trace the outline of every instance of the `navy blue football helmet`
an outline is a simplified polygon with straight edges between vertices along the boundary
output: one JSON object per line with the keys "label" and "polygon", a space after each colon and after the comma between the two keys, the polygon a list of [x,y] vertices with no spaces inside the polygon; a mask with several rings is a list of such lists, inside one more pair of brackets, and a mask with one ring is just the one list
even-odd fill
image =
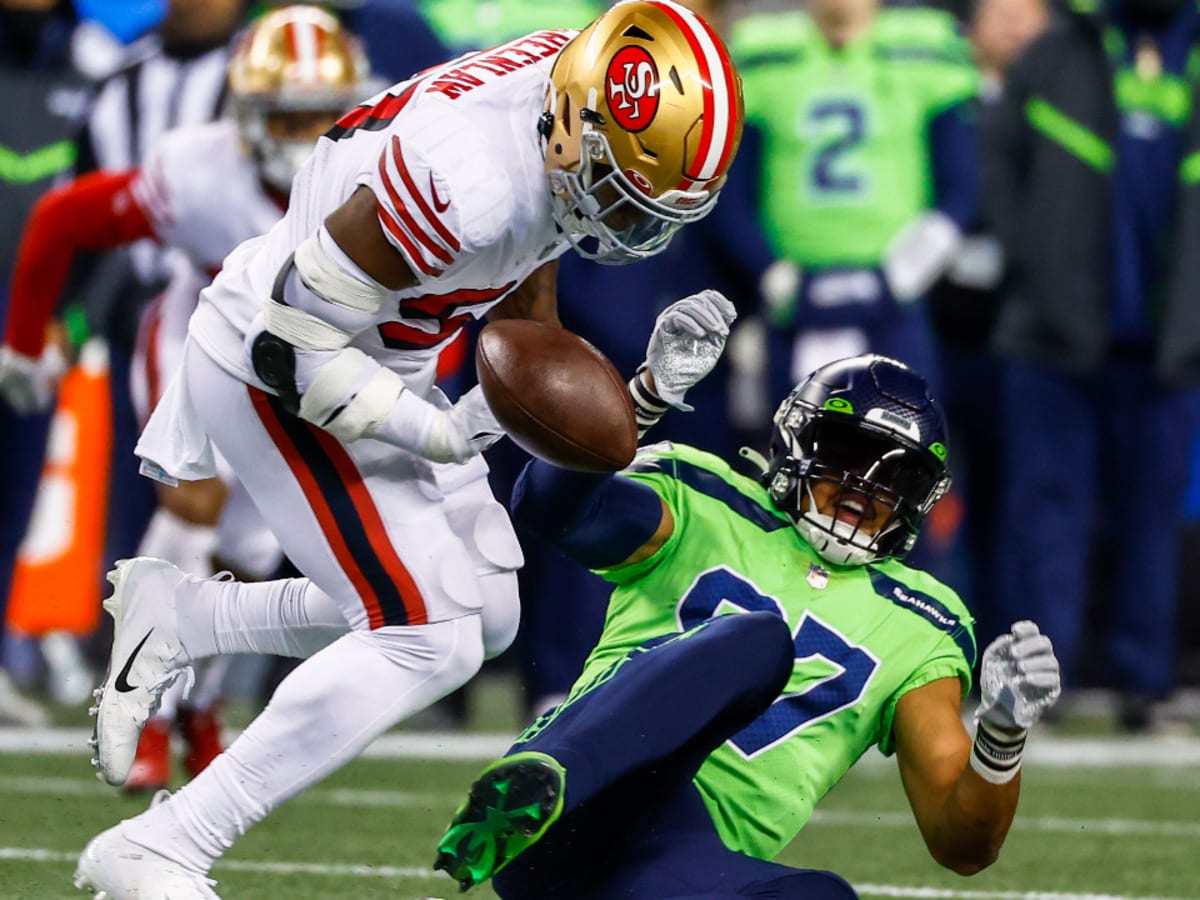
{"label": "navy blue football helmet", "polygon": [[[914,545],[923,519],[950,487],[945,420],[924,379],[903,363],[882,356],[869,354],[833,362],[816,370],[787,396],[774,415],[774,428],[763,481],[776,505],[791,517],[797,529],[825,561],[840,565],[859,565],[890,557],[903,557]],[[819,512],[811,487],[819,479],[835,485],[834,508],[846,507],[847,514],[833,516]],[[874,535],[859,527],[867,507],[881,504],[888,515]]]}

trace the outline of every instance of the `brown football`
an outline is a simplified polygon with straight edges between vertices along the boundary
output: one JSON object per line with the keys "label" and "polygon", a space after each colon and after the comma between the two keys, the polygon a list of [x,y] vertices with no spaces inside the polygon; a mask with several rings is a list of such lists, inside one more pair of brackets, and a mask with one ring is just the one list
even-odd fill
{"label": "brown football", "polygon": [[567,329],[530,320],[504,319],[487,324],[479,333],[475,358],[478,381],[497,419],[504,425],[511,439],[528,452],[558,466],[581,471],[607,472],[622,469],[632,461],[637,446],[637,427],[631,398],[625,383],[610,362],[597,348]]}

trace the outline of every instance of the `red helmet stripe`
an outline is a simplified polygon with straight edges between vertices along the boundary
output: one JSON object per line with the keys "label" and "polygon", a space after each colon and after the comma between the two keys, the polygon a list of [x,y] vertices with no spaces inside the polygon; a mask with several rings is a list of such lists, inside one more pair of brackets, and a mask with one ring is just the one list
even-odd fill
{"label": "red helmet stripe", "polygon": [[682,190],[693,190],[722,175],[728,166],[733,150],[737,127],[737,91],[733,65],[722,42],[701,17],[673,3],[660,0],[647,0],[650,4],[664,11],[677,26],[685,37],[697,61],[700,76],[704,86],[703,129],[696,157],[699,167],[698,171],[685,173],[688,177],[678,186]]}

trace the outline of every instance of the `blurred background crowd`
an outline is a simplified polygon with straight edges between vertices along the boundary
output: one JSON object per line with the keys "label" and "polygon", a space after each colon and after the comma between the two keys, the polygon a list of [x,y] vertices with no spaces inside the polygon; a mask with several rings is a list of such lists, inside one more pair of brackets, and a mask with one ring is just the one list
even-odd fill
{"label": "blurred background crowd", "polygon": [[[900,358],[928,376],[950,416],[954,489],[933,513],[910,560],[955,587],[975,613],[980,648],[1017,619],[1034,618],[1055,643],[1069,688],[1058,719],[1099,696],[1117,729],[1157,733],[1194,729],[1200,718],[1193,691],[1199,683],[1200,461],[1195,434],[1200,402],[1200,253],[1200,166],[1200,10],[1194,0],[950,0],[925,4],[853,0],[712,0],[692,3],[727,40],[744,80],[748,129],[716,213],[682,232],[663,255],[630,267],[601,267],[568,254],[559,273],[562,322],[591,340],[627,375],[640,364],[655,316],[673,299],[717,286],[738,305],[740,319],[719,370],[689,394],[694,413],[670,412],[653,434],[736,458],[739,446],[765,447],[773,410],[796,381],[823,362],[869,350]],[[227,73],[235,34],[273,5],[235,0],[0,0],[0,311],[9,325],[4,345],[17,347],[11,305],[31,297],[55,312],[40,359],[45,396],[0,400],[0,622],[0,725],[45,725],[57,707],[82,707],[107,656],[109,619],[99,615],[104,572],[166,528],[210,556],[216,519],[203,498],[164,499],[136,469],[139,369],[157,299],[177,271],[179,249],[79,191],[140,167],[168,131],[225,117],[236,121],[266,177],[271,147],[240,108]],[[373,79],[386,85],[450,57],[544,27],[582,27],[608,4],[591,0],[356,0],[321,5],[361,42]],[[522,718],[557,701],[576,676],[603,620],[607,585],[525,535],[524,614],[517,645],[491,665],[519,682]],[[213,673],[264,700],[287,662]],[[525,458],[505,441],[488,452],[497,494],[505,500]],[[189,736],[220,707],[220,683],[181,704],[178,725]],[[442,377],[451,393],[472,381],[470,328],[446,359]],[[431,712],[441,726],[464,721],[471,686]],[[19,264],[41,247],[42,269]]]}

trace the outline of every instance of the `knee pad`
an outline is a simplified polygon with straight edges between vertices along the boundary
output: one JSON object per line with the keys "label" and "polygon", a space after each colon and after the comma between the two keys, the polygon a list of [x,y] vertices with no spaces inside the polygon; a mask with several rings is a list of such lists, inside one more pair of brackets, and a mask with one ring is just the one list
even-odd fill
{"label": "knee pad", "polygon": [[462,686],[477,673],[484,660],[484,653],[479,614],[471,614],[453,619],[419,626],[388,626],[370,631],[357,631],[352,633],[355,640],[368,644],[374,653],[401,669],[422,676],[432,691],[440,697]]}
{"label": "knee pad", "polygon": [[511,645],[518,630],[520,618],[520,607],[517,574],[513,571],[498,571],[485,574],[480,579],[480,586],[483,602],[480,613],[484,659],[493,659]]}

